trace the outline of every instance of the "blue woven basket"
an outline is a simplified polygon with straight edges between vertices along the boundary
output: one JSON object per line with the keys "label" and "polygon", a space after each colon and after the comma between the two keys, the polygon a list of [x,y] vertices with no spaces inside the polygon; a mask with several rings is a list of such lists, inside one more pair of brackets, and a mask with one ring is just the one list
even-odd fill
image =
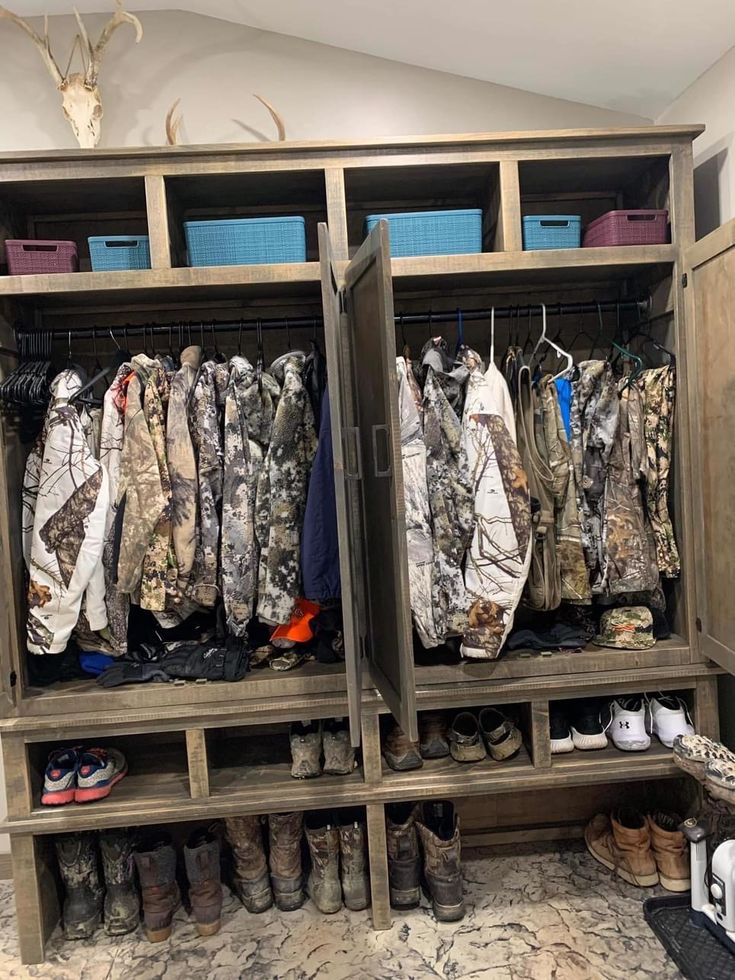
{"label": "blue woven basket", "polygon": [[368,216],[364,222],[367,235],[379,221],[385,219],[389,222],[391,257],[401,257],[427,255],[478,253],[482,251],[482,211],[478,209],[438,211],[375,215]]}
{"label": "blue woven basket", "polygon": [[306,244],[305,221],[303,217],[268,218],[184,221],[184,225],[190,266],[209,266],[306,262]]}
{"label": "blue woven basket", "polygon": [[523,250],[560,249],[581,247],[581,230],[582,226],[581,215],[534,215],[523,217]]}
{"label": "blue woven basket", "polygon": [[151,269],[149,240],[148,236],[94,236],[88,238],[92,271],[110,271]]}

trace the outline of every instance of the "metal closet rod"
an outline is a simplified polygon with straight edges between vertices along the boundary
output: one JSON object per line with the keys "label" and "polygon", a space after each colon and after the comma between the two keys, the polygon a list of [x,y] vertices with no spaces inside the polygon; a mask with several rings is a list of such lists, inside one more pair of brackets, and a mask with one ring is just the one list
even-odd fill
{"label": "metal closet rod", "polygon": [[[260,325],[262,331],[306,328],[313,329],[323,326],[322,316],[244,320],[244,319],[221,321],[211,318],[193,321],[176,321],[169,324],[128,324],[100,327],[69,328],[56,326],[49,329],[43,328],[37,331],[16,331],[17,338],[31,337],[46,333],[78,339],[97,337],[121,336],[126,333],[137,334],[175,334],[180,330],[188,334],[202,333],[205,338],[214,330],[218,332],[245,332],[256,331]],[[645,312],[649,307],[649,298],[635,300],[545,304],[548,315],[578,315],[615,312]],[[493,309],[467,309],[456,307],[448,311],[427,311],[423,313],[398,314],[394,317],[395,323],[404,326],[424,324],[456,323],[459,311],[464,322],[488,320]],[[538,315],[541,310],[541,303],[495,307],[494,313],[496,320]]]}

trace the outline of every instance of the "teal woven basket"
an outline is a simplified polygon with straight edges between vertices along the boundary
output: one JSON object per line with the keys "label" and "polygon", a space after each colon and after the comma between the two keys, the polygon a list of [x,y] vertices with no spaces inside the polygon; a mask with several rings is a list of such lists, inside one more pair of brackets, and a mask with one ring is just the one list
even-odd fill
{"label": "teal woven basket", "polygon": [[534,215],[523,217],[523,250],[564,249],[581,247],[581,232],[582,224],[580,215]]}
{"label": "teal woven basket", "polygon": [[306,262],[306,244],[305,221],[303,217],[290,217],[185,221],[184,225],[190,266],[209,266]]}
{"label": "teal woven basket", "polygon": [[365,231],[368,235],[380,220],[385,220],[389,223],[391,256],[396,257],[449,254],[463,254],[478,253],[482,251],[482,209],[456,210],[370,215],[365,219]]}
{"label": "teal woven basket", "polygon": [[115,271],[151,269],[149,240],[148,236],[119,236],[94,236],[88,238],[92,271]]}

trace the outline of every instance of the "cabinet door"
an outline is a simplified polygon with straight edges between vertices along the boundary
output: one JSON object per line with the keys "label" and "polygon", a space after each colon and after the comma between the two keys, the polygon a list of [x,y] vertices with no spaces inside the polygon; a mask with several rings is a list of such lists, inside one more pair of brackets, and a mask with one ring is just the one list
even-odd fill
{"label": "cabinet door", "polygon": [[693,486],[696,601],[701,654],[735,674],[735,602],[733,598],[733,564],[735,560],[735,221],[731,221],[691,247],[686,255],[687,295],[687,358],[692,411]]}
{"label": "cabinet door", "polygon": [[0,497],[5,503],[0,514],[0,575],[4,584],[2,601],[0,605],[0,717],[8,717],[16,714],[17,694],[19,687],[16,682],[21,673],[20,665],[22,636],[21,626],[24,622],[25,591],[23,578],[24,568],[20,538],[22,477],[23,470],[19,460],[26,458],[15,431],[6,422],[0,425]]}
{"label": "cabinet door", "polygon": [[321,222],[318,227],[320,267],[333,453],[336,508],[339,545],[345,662],[347,678],[350,731],[353,746],[359,746],[361,738],[361,714],[362,680],[366,629],[363,536],[360,491],[361,479],[359,449],[356,444],[355,399],[352,382],[350,331],[345,327],[328,226]]}
{"label": "cabinet door", "polygon": [[417,726],[401,452],[391,270],[387,222],[380,222],[346,268],[344,304],[351,334],[360,452],[363,460],[362,505],[367,583],[368,621],[367,646],[373,680],[400,726],[413,740],[418,737]]}

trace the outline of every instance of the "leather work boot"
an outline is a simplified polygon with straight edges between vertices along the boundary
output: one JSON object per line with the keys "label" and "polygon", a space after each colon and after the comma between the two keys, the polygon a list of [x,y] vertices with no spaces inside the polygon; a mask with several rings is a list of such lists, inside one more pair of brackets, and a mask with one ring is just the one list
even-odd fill
{"label": "leather work boot", "polygon": [[111,936],[123,935],[136,930],[140,920],[140,900],[135,879],[135,869],[133,857],[133,843],[130,834],[124,830],[105,830],[100,835],[100,847],[105,885],[104,912],[104,927],[107,934]]}
{"label": "leather work boot", "polygon": [[443,758],[449,755],[450,751],[448,736],[448,726],[446,718],[442,712],[424,712],[419,715],[419,733],[420,755],[425,759]]}
{"label": "leather work boot", "polygon": [[220,853],[218,840],[207,830],[194,831],[184,849],[184,857],[189,886],[189,897],[199,936],[209,936],[217,933],[221,926],[222,892],[220,873]]}
{"label": "leather work boot", "polygon": [[324,723],[322,735],[324,759],[324,773],[335,775],[345,775],[351,773],[355,768],[355,752],[351,742],[349,729],[344,722],[334,720]]}
{"label": "leather work boot", "polygon": [[291,724],[289,740],[292,758],[291,777],[302,779],[318,777],[321,773],[322,730],[320,722],[310,722],[306,724],[298,722]]}
{"label": "leather work boot", "polygon": [[424,874],[432,902],[435,916],[438,921],[457,921],[464,917],[464,905],[461,872],[461,849],[458,817],[451,802],[446,800],[424,804],[422,818],[415,821],[424,851]]}
{"label": "leather work boot", "polygon": [[340,846],[338,829],[331,824],[328,815],[316,812],[306,815],[305,824],[306,837],[311,857],[311,869],[308,879],[307,890],[318,909],[325,914],[336,913],[342,906],[342,891],[339,874],[339,860]]}
{"label": "leather work boot", "polygon": [[302,907],[304,900],[301,853],[301,846],[303,823],[303,812],[270,814],[268,818],[269,836],[270,879],[276,906],[282,911],[292,911]]}
{"label": "leather work boot", "polygon": [[104,892],[99,875],[96,835],[92,831],[58,835],[54,841],[58,864],[65,891],[63,910],[64,933],[67,939],[85,939],[91,937],[101,922],[103,906]]}
{"label": "leather work boot", "polygon": [[176,854],[169,834],[164,832],[147,839],[136,851],[134,856],[142,892],[145,931],[149,942],[156,943],[166,940],[171,935],[173,915],[181,906],[181,898],[178,884],[176,880]]}
{"label": "leather work boot", "polygon": [[396,909],[409,909],[417,907],[420,903],[420,883],[421,863],[415,819],[418,807],[411,803],[399,803],[388,806],[386,827],[389,873],[390,905]]}
{"label": "leather work boot", "polygon": [[677,829],[682,821],[676,813],[662,811],[656,811],[647,818],[651,837],[651,848],[658,871],[660,883],[665,889],[675,892],[684,892],[690,889],[689,847],[683,833]]}
{"label": "leather work boot", "polygon": [[370,889],[367,862],[367,852],[365,818],[362,810],[358,809],[353,811],[345,811],[340,815],[339,838],[342,894],[346,908],[353,911],[361,911],[368,907],[370,900]]}
{"label": "leather work boot", "polygon": [[382,750],[385,759],[392,770],[403,771],[421,768],[423,763],[419,749],[418,742],[412,742],[397,724],[392,726],[383,740]]}
{"label": "leather work boot", "polygon": [[232,849],[235,867],[234,872],[233,888],[242,903],[250,913],[263,913],[273,905],[273,899],[263,843],[261,816],[256,815],[225,818],[226,837]]}
{"label": "leather work boot", "polygon": [[585,828],[585,843],[590,854],[599,862],[629,883],[641,887],[649,887],[658,883],[659,879],[656,863],[652,852],[649,825],[645,816],[630,808],[623,808],[609,815],[597,814]]}

